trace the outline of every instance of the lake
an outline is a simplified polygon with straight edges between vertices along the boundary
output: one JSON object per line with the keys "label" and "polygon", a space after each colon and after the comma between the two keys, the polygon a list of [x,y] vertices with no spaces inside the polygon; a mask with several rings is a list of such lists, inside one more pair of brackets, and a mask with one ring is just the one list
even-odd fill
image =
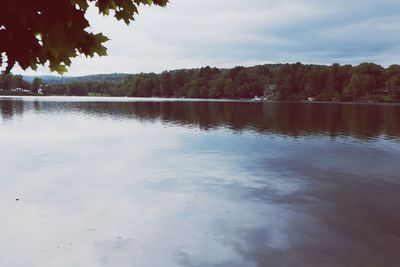
{"label": "lake", "polygon": [[0,266],[10,267],[147,266],[155,267],[184,266],[217,266],[221,267],[250,266],[400,266],[400,105],[253,102],[249,101],[204,101],[115,98],[57,97],[2,97],[0,101]]}

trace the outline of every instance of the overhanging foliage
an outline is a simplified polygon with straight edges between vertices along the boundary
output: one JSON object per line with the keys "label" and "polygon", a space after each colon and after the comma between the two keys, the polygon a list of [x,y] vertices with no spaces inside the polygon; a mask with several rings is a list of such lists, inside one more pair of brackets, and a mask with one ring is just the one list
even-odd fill
{"label": "overhanging foliage", "polygon": [[71,65],[71,59],[81,54],[92,58],[95,54],[102,56],[108,54],[104,43],[109,39],[101,33],[94,33],[89,31],[90,23],[84,16],[92,2],[102,15],[114,15],[117,20],[123,21],[127,24],[133,21],[140,5],[152,5],[165,6],[169,0],[31,0],[27,1],[13,0],[2,0],[1,4],[0,19],[0,65],[5,64],[5,69],[8,73],[17,62],[23,69],[29,68],[36,70],[38,65],[49,63],[50,70],[61,74],[67,71],[67,66]]}

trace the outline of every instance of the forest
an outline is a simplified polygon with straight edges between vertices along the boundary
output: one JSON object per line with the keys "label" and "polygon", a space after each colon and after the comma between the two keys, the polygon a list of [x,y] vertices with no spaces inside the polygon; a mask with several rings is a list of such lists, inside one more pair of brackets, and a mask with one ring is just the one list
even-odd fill
{"label": "forest", "polygon": [[270,64],[247,67],[238,66],[230,69],[220,69],[207,66],[197,69],[186,69],[166,71],[159,74],[153,73],[144,73],[128,75],[120,75],[116,74],[93,76],[89,79],[82,77],[54,80],[46,84],[46,80],[35,79],[32,84],[25,82],[19,74],[15,76],[3,74],[0,78],[0,93],[8,92],[12,87],[27,88],[32,88],[32,92],[36,94],[38,86],[42,88],[43,93],[47,95],[98,96],[158,97],[217,99],[221,98],[232,99],[254,99],[297,101],[307,100],[330,101],[362,101],[385,102],[400,102],[400,65],[392,65],[386,68],[373,63],[363,63],[357,66],[334,64],[329,66],[325,65],[309,65],[296,63],[294,64]]}

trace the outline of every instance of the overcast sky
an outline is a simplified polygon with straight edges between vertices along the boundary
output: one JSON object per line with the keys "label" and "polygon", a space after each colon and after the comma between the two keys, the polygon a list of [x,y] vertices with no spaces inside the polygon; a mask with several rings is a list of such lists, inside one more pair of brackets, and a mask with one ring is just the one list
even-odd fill
{"label": "overcast sky", "polygon": [[[135,22],[128,27],[112,18],[104,18],[91,9],[88,16],[94,32],[102,32],[112,40],[106,43],[109,56],[99,58],[87,59],[83,57],[74,60],[67,75],[81,75],[120,72],[127,73],[150,72],[159,72],[166,70],[206,66],[229,67],[240,65],[248,66],[263,63],[280,62],[278,63],[295,62],[330,64],[335,62],[356,64],[366,61],[387,65],[400,62],[400,0],[337,0],[333,1],[315,0],[171,0],[167,8],[153,7],[142,7]],[[33,74],[49,74],[48,70],[42,68],[37,73],[30,71],[22,72],[15,68],[14,73]]]}

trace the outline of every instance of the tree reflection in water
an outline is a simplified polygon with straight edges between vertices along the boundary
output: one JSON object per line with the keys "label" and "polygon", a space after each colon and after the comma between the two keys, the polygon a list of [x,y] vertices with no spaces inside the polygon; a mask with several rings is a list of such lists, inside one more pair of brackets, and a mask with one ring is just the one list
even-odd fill
{"label": "tree reflection in water", "polygon": [[319,103],[250,102],[178,101],[155,101],[150,99],[149,101],[127,102],[77,102],[28,101],[0,99],[0,109],[3,119],[12,120],[13,116],[23,115],[24,110],[33,110],[48,113],[67,111],[75,111],[98,116],[120,117],[125,119],[130,118],[153,121],[158,120],[168,123],[198,127],[204,130],[220,127],[225,127],[235,131],[243,131],[252,130],[264,135],[269,133],[292,136],[328,135],[332,137],[343,136],[351,136],[362,139],[373,139],[383,135],[389,138],[400,136],[400,105],[382,105]]}

